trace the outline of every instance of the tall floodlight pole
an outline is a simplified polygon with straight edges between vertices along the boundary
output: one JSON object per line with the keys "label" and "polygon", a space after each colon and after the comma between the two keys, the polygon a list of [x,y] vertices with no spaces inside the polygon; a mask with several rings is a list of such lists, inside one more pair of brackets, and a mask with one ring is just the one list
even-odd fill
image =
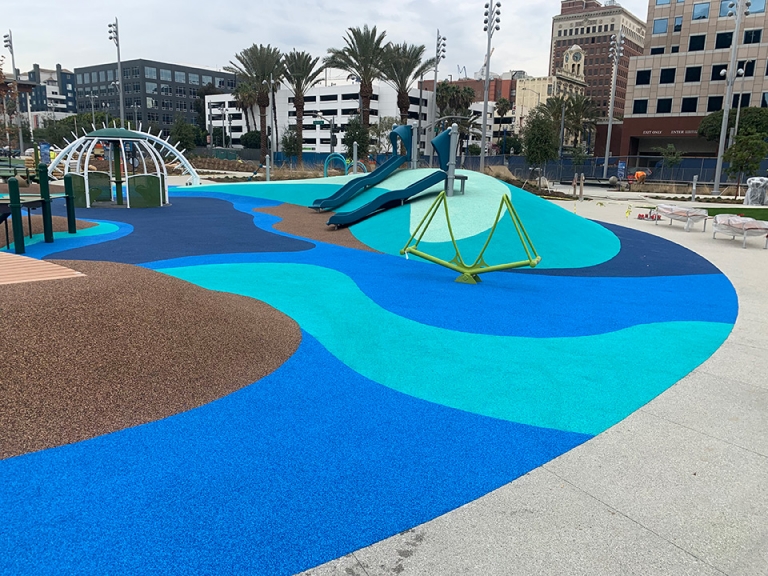
{"label": "tall floodlight pole", "polygon": [[109,35],[109,39],[113,41],[116,46],[117,52],[117,62],[118,66],[117,73],[117,84],[119,91],[120,115],[120,122],[121,128],[124,128],[125,111],[124,104],[124,93],[123,84],[124,80],[122,72],[118,23],[118,19],[116,17],[114,23],[108,24]]}
{"label": "tall floodlight pole", "polygon": [[731,44],[730,61],[726,73],[726,93],[725,100],[723,104],[723,117],[720,134],[714,184],[712,194],[716,195],[720,195],[720,182],[722,171],[723,156],[725,149],[726,136],[734,84],[737,72],[736,66],[737,60],[738,38],[739,38],[742,16],[749,15],[750,0],[732,0],[728,5],[729,10],[726,17],[735,17],[735,30]]}
{"label": "tall floodlight pole", "polygon": [[[12,33],[10,29],[4,37],[4,46],[11,52],[12,60],[13,74],[16,87],[16,121],[18,125],[18,129],[19,145],[21,154],[24,154],[24,145],[22,129],[20,104],[18,78],[15,61],[15,53],[13,45]],[[29,101],[29,94],[26,99]],[[10,146],[9,148],[9,155],[10,153]]]}
{"label": "tall floodlight pole", "polygon": [[622,31],[617,35],[612,35],[610,44],[609,57],[613,64],[612,69],[612,78],[609,108],[609,119],[606,143],[603,172],[603,179],[607,178],[608,165],[609,161],[613,119],[614,113],[615,96],[619,62],[623,55],[624,35]]}
{"label": "tall floodlight pole", "polygon": [[442,36],[438,28],[437,33],[434,74],[433,91],[432,99],[430,102],[430,109],[431,123],[428,124],[430,132],[427,136],[427,143],[429,143],[429,166],[432,167],[434,151],[432,146],[431,141],[434,136],[434,130],[436,115],[436,107],[438,72],[440,61],[445,58],[446,48],[446,37]]}
{"label": "tall floodlight pole", "polygon": [[495,4],[486,3],[484,15],[484,30],[487,34],[487,47],[485,63],[484,95],[483,104],[483,113],[481,135],[481,140],[480,171],[483,172],[485,167],[486,147],[487,122],[489,95],[490,71],[491,44],[493,33],[500,29],[500,11],[501,3],[497,1]]}

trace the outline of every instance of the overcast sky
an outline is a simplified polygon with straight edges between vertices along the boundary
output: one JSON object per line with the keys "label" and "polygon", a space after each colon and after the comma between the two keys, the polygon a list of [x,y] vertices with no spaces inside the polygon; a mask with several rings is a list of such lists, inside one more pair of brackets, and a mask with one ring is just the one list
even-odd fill
{"label": "overcast sky", "polygon": [[[484,0],[306,0],[238,2],[219,2],[195,0],[132,0],[128,2],[81,0],[2,0],[0,27],[12,29],[18,69],[27,72],[35,62],[46,68],[53,68],[58,63],[69,69],[116,60],[115,47],[108,39],[107,24],[118,17],[120,29],[122,60],[142,58],[218,69],[228,64],[237,52],[255,43],[271,44],[286,52],[294,48],[323,57],[329,47],[342,47],[345,28],[367,24],[387,32],[387,40],[427,45],[427,54],[433,55],[437,28],[447,39],[447,55],[440,68],[440,78],[457,77],[459,65],[471,76],[482,67],[486,48],[486,36],[483,30]],[[494,34],[491,70],[496,73],[522,69],[532,75],[546,75],[552,15],[559,13],[560,0],[502,0],[501,30]],[[644,20],[647,14],[647,0],[626,0],[620,3]],[[10,53],[3,49],[7,62],[3,70],[10,72]]]}

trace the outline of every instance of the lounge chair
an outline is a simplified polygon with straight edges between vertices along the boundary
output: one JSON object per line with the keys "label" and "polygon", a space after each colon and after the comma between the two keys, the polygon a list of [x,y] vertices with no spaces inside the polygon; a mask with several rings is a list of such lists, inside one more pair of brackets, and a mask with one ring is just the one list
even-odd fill
{"label": "lounge chair", "polygon": [[746,249],[746,240],[748,236],[766,236],[766,240],[764,249],[768,249],[768,222],[764,221],[760,221],[753,218],[739,216],[732,214],[719,214],[714,217],[713,226],[713,239],[718,232],[730,235],[734,238],[739,234],[743,239],[742,246]]}
{"label": "lounge chair", "polygon": [[[656,214],[662,217],[669,218],[671,226],[673,220],[682,221],[686,223],[685,230],[689,231],[692,225],[699,221],[704,221],[702,232],[706,230],[706,221],[708,217],[708,213],[705,209],[697,208],[687,208],[669,204],[659,204],[656,208]],[[658,219],[655,223],[658,224]]]}

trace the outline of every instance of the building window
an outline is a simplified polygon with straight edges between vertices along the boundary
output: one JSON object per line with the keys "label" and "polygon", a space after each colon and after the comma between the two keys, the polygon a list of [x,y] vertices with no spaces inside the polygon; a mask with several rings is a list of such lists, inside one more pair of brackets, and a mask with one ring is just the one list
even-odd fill
{"label": "building window", "polygon": [[651,55],[656,55],[665,53],[664,52],[664,47],[652,47],[651,50]]}
{"label": "building window", "polygon": [[232,78],[228,79],[227,80],[227,88],[232,89],[236,88],[235,87],[235,80]]}
{"label": "building window", "polygon": [[697,3],[693,5],[693,9],[692,20],[701,20],[708,19],[709,15],[710,4],[708,3]]}
{"label": "building window", "polygon": [[146,101],[146,107],[149,109],[156,109],[158,108],[158,104],[156,99],[147,96]]}
{"label": "building window", "polygon": [[95,84],[98,83],[98,73],[96,72],[92,72],[91,75],[91,82]]}
{"label": "building window", "polygon": [[759,44],[761,41],[761,36],[762,30],[758,29],[756,30],[746,30],[744,33],[744,44]]}
{"label": "building window", "polygon": [[198,89],[194,88],[190,88],[189,91],[189,97],[192,98],[196,98],[197,96]]}
{"label": "building window", "polygon": [[697,108],[698,98],[696,97],[686,97],[682,99],[681,112],[684,113],[693,113],[697,112]]}
{"label": "building window", "polygon": [[667,32],[668,28],[668,19],[655,19],[653,23],[653,29],[652,34],[663,34]]}
{"label": "building window", "polygon": [[636,74],[636,85],[649,85],[651,77],[651,70],[638,70]]}
{"label": "building window", "polygon": [[212,84],[212,76],[202,75],[202,85],[205,86],[209,84]]}
{"label": "building window", "polygon": [[76,83],[82,85],[83,83],[83,77],[82,73],[76,75]]}
{"label": "building window", "polygon": [[161,84],[160,87],[160,91],[161,95],[167,96],[171,96],[172,95],[172,91],[170,85],[166,84]]}
{"label": "building window", "polygon": [[672,98],[661,98],[657,100],[657,104],[656,113],[659,114],[670,113],[672,108]]}
{"label": "building window", "polygon": [[718,64],[712,66],[711,78],[709,79],[712,81],[720,81],[725,80],[725,75],[721,73],[727,70],[727,64]]}
{"label": "building window", "polygon": [[175,71],[174,74],[174,81],[178,83],[186,83],[186,74],[185,72]]}
{"label": "building window", "polygon": [[740,107],[744,108],[749,106],[751,99],[751,93],[744,93],[740,94],[733,94],[732,107],[735,108],[739,107],[739,97],[741,97]]}
{"label": "building window", "polygon": [[558,30],[558,36],[561,36],[562,35],[562,31],[560,30]]}
{"label": "building window", "polygon": [[700,82],[701,78],[701,74],[702,66],[694,66],[692,67],[687,67],[685,73],[685,77],[684,82]]}
{"label": "building window", "polygon": [[647,99],[637,99],[633,101],[633,114],[647,114],[648,101]]}
{"label": "building window", "polygon": [[659,84],[673,84],[675,81],[675,74],[676,68],[667,68],[660,70]]}
{"label": "building window", "polygon": [[131,77],[131,72],[130,68],[124,68],[123,71],[123,78],[125,78],[126,79]]}
{"label": "building window", "polygon": [[111,69],[107,71],[107,81],[114,81],[115,73],[115,71]]}
{"label": "building window", "polygon": [[224,79],[222,78],[217,78],[219,77],[215,78],[215,83],[214,85],[219,88],[223,88],[224,86]]}
{"label": "building window", "polygon": [[761,103],[761,107],[766,108],[768,108],[768,93],[762,93]]}
{"label": "building window", "polygon": [[170,70],[160,69],[160,80],[165,81],[171,81],[172,79],[172,75]]}
{"label": "building window", "polygon": [[710,96],[708,99],[707,108],[707,112],[713,112],[721,110],[723,105],[723,96]]}
{"label": "building window", "polygon": [[730,10],[729,6],[728,6],[731,2],[733,0],[722,0],[720,1],[719,12],[719,17],[727,17]]}
{"label": "building window", "polygon": [[199,80],[200,78],[198,74],[189,73],[189,83],[193,85],[199,85]]}
{"label": "building window", "polygon": [[147,79],[157,79],[157,69],[153,67],[145,67],[144,70],[144,77]]}
{"label": "building window", "polygon": [[679,45],[674,45],[676,46],[671,46],[671,53],[679,53]]}
{"label": "building window", "polygon": [[766,4],[765,0],[753,0],[749,8],[750,14],[764,13]]}
{"label": "building window", "polygon": [[106,72],[102,70],[103,71],[99,71],[99,81],[101,82],[105,82],[106,80]]}
{"label": "building window", "polygon": [[665,5],[669,5],[670,4],[670,0],[656,0],[656,2],[655,2],[657,6]]}
{"label": "building window", "polygon": [[149,94],[157,94],[157,90],[158,86],[156,83],[150,82],[146,82],[145,86],[146,88],[146,93]]}
{"label": "building window", "polygon": [[186,89],[185,87],[177,86],[176,89],[176,97],[182,98],[186,98]]}
{"label": "building window", "polygon": [[140,76],[139,71],[139,67],[137,66],[132,68],[132,77],[135,78],[139,78]]}
{"label": "building window", "polygon": [[721,32],[716,35],[715,49],[723,49],[730,48],[732,41],[733,36],[733,32]]}
{"label": "building window", "polygon": [[706,35],[693,35],[689,37],[689,46],[688,51],[701,51],[705,49],[705,43]]}
{"label": "building window", "polygon": [[744,70],[743,77],[753,77],[754,73],[755,61],[753,60],[748,60],[746,61],[739,61],[737,66],[737,70],[739,69]]}

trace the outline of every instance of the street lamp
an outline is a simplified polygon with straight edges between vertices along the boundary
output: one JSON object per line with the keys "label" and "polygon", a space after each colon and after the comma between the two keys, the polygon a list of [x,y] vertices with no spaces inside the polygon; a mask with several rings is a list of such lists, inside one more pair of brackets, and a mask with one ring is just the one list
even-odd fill
{"label": "street lamp", "polygon": [[[19,96],[18,76],[17,74],[15,60],[15,55],[11,30],[9,30],[8,34],[4,35],[4,46],[10,51],[12,58],[13,75],[16,87],[16,120],[18,124],[18,131],[20,151],[23,155],[24,149],[24,145],[21,120],[21,112]],[[10,144],[9,146],[9,155],[10,153]]]}
{"label": "street lamp", "polygon": [[611,140],[616,88],[619,62],[623,55],[624,35],[622,31],[617,35],[612,35],[610,44],[609,57],[613,64],[611,89],[609,107],[609,117],[603,172],[603,179],[607,178],[608,165],[609,161]]}
{"label": "street lamp", "polygon": [[116,17],[114,23],[108,24],[109,35],[109,39],[113,41],[117,50],[117,64],[118,64],[116,85],[119,91],[120,113],[120,122],[121,128],[124,128],[125,109],[124,106],[124,95],[122,87],[123,78],[120,51],[120,44],[118,24],[118,20]]}
{"label": "street lamp", "polygon": [[94,98],[98,98],[98,96],[90,92],[87,96],[91,101],[92,121],[95,127],[95,117],[94,102]]}
{"label": "street lamp", "polygon": [[[273,76],[271,72],[268,85],[269,89],[269,99],[270,121],[270,126],[271,134],[269,142],[270,160],[270,165],[274,167],[274,158],[275,138],[274,115],[275,117],[274,109],[273,86]],[[266,80],[263,80],[262,85],[268,84]]]}
{"label": "street lamp", "polygon": [[484,173],[486,150],[486,140],[489,92],[491,45],[493,33],[500,29],[500,11],[501,3],[497,1],[494,5],[487,3],[485,4],[484,21],[484,30],[487,34],[487,47],[485,65],[484,98],[483,103],[483,113],[481,137],[482,139],[480,162],[480,171]]}
{"label": "street lamp", "polygon": [[334,153],[334,118],[326,118],[323,114],[319,112],[314,112],[316,113],[312,113],[312,116],[323,120],[329,122],[330,126],[330,153]]}
{"label": "street lamp", "polygon": [[[742,94],[739,92],[738,97],[737,112],[735,121],[735,125],[730,134],[728,145],[728,147],[732,146],[735,138],[738,133],[739,120],[742,98]],[[742,90],[743,88],[743,80],[745,76],[745,69],[739,68],[736,73],[738,76],[742,78]],[[746,68],[751,60],[745,61],[745,68]],[[721,71],[721,76],[725,76],[725,70]]]}
{"label": "street lamp", "polygon": [[432,120],[431,128],[432,132],[427,139],[430,145],[429,166],[432,167],[434,150],[431,144],[431,141],[434,136],[434,131],[436,112],[437,84],[438,78],[438,71],[440,60],[445,59],[446,47],[446,37],[442,36],[438,28],[437,34],[435,60],[433,90],[433,97],[430,103],[431,116]]}
{"label": "street lamp", "polygon": [[720,134],[714,184],[712,192],[713,195],[720,195],[720,182],[722,171],[723,156],[725,149],[725,142],[734,83],[736,78],[737,49],[742,17],[748,15],[751,4],[751,0],[732,0],[728,5],[729,10],[726,17],[735,17],[735,29],[731,46],[730,61],[725,75],[726,81],[726,92],[725,101],[723,105],[723,117]]}

